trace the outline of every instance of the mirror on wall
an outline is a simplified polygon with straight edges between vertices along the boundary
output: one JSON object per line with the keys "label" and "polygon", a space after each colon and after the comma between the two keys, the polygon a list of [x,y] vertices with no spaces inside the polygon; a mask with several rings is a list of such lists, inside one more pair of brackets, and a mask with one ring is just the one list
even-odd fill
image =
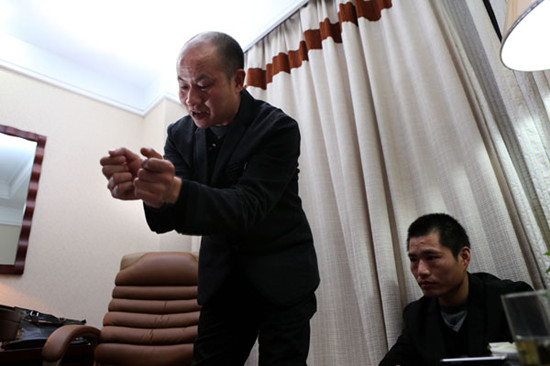
{"label": "mirror on wall", "polygon": [[23,274],[26,256],[37,191],[46,140],[45,136],[7,126],[0,125],[0,274]]}

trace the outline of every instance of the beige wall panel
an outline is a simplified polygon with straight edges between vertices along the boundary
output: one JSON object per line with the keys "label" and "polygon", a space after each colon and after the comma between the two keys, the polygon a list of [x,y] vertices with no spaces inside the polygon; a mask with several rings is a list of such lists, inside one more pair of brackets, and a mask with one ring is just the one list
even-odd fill
{"label": "beige wall panel", "polygon": [[159,236],[148,230],[140,202],[124,202],[112,199],[106,187],[107,182],[102,175],[99,160],[109,149],[120,146],[138,149],[142,146],[152,146],[162,151],[166,125],[183,115],[183,110],[174,102],[162,101],[144,117],[133,114],[16,73],[0,68],[0,123],[47,136],[45,155],[32,227],[24,275],[0,275],[0,303],[31,308],[65,317],[85,319],[92,325],[100,325],[108,304],[121,257],[126,253],[159,250],[161,241],[168,242],[162,247],[186,250],[184,237],[170,234]]}

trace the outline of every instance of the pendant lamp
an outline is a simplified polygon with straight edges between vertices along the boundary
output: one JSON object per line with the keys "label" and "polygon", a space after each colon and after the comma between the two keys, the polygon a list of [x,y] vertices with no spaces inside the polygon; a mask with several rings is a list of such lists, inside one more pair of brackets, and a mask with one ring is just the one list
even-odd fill
{"label": "pendant lamp", "polygon": [[501,60],[505,66],[511,69],[521,71],[534,71],[550,69],[550,0],[509,0],[507,6],[507,10],[504,29],[504,34],[500,54]]}

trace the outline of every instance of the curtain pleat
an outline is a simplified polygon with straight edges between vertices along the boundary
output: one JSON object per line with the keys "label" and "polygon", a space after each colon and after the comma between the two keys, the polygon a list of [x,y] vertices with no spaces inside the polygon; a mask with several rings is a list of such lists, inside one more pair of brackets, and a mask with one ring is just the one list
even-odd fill
{"label": "curtain pleat", "polygon": [[[545,258],[537,252],[547,246],[544,224],[548,225],[548,178],[548,122],[548,100],[541,97],[540,90],[548,92],[548,77],[533,74],[529,90],[515,86],[520,100],[505,98],[499,101],[485,90],[490,87],[503,88],[503,81],[489,83],[480,78],[480,66],[471,60],[472,50],[497,60],[490,71],[497,80],[504,74],[510,79],[514,73],[499,67],[497,44],[480,38],[469,46],[463,44],[468,38],[452,11],[465,12],[474,27],[492,27],[490,19],[470,1],[454,11],[452,1],[365,1],[311,0],[308,4],[246,52],[247,88],[255,96],[281,108],[299,122],[302,136],[300,187],[305,209],[312,227],[321,270],[321,285],[317,292],[318,312],[312,322],[312,336],[309,365],[376,365],[401,332],[401,311],[407,303],[420,297],[421,293],[410,272],[405,243],[407,226],[420,215],[432,212],[446,212],[457,218],[467,229],[472,243],[473,258],[469,270],[490,272],[500,277],[526,281],[542,288]],[[514,112],[531,92],[542,102],[525,106],[540,116],[531,122],[542,132],[528,134],[533,154],[525,156],[525,143],[514,123]],[[501,126],[495,111],[502,109],[511,126]],[[255,349],[247,365],[257,364],[257,353]],[[523,160],[522,171],[514,162]]]}
{"label": "curtain pleat", "polygon": [[[442,3],[450,19],[450,23],[460,48],[463,61],[470,68],[466,73],[470,78],[470,94],[475,100],[471,108],[480,108],[481,117],[477,118],[480,129],[486,139],[491,141],[494,150],[488,150],[491,154],[503,193],[509,195],[506,201],[515,231],[520,243],[520,248],[534,284],[538,286],[550,284],[550,277],[545,274],[549,259],[541,254],[549,250],[550,238],[550,190],[550,161],[549,157],[550,145],[550,111],[549,72],[527,73],[510,71],[502,65],[498,56],[500,44],[490,26],[479,14],[483,14],[483,5],[476,1],[456,2],[446,0]],[[505,14],[505,2],[492,1],[492,6],[497,14]]]}

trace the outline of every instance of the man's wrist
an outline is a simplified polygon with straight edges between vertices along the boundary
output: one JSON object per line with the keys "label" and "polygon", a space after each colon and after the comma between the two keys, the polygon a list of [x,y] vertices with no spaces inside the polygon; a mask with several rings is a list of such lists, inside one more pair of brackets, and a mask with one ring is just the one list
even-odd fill
{"label": "man's wrist", "polygon": [[164,199],[164,203],[173,204],[177,202],[180,193],[182,182],[180,178],[176,176],[174,176],[171,186],[170,186],[166,196]]}

